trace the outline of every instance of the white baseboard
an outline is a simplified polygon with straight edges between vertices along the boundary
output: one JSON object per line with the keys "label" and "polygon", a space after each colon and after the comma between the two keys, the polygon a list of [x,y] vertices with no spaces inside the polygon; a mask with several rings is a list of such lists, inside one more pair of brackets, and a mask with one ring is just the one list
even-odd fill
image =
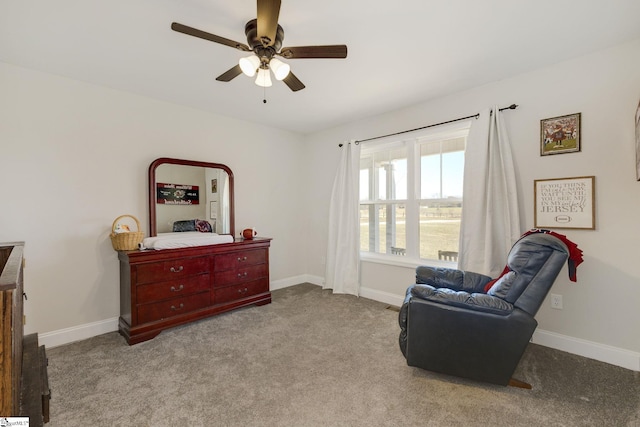
{"label": "white baseboard", "polygon": [[[548,347],[618,366],[635,371],[640,371],[640,353],[598,343],[580,339],[543,330],[537,329],[534,333],[531,342]],[[386,292],[368,288],[360,287],[360,296],[377,301],[400,307],[404,301],[404,297]]]}
{"label": "white baseboard", "polygon": [[[541,345],[636,371],[640,371],[640,353],[543,330],[537,329],[534,333],[531,342]],[[113,318],[51,332],[44,333],[38,335],[40,344],[51,348],[118,330],[118,317]],[[383,291],[361,287],[359,296],[392,305],[400,307],[405,297]],[[303,283],[311,283],[322,287],[324,281],[322,277],[311,275],[301,275],[270,282],[270,290],[276,290]]]}
{"label": "white baseboard", "polygon": [[[39,344],[48,348],[52,348],[100,335],[118,330],[118,317],[113,318],[49,332],[38,334]],[[275,290],[307,282],[320,285],[322,284],[322,278],[316,276],[306,275],[302,275],[270,282],[270,289]]]}
{"label": "white baseboard", "polygon": [[[404,297],[386,292],[368,288],[361,287],[359,292],[361,297],[381,302],[400,307],[404,301]],[[309,275],[301,275],[292,278],[271,282],[270,286],[270,290],[274,290],[296,285],[303,283],[310,283],[319,286],[324,286],[324,278],[319,276]]]}
{"label": "white baseboard", "polygon": [[602,344],[568,336],[559,334],[553,332],[537,329],[534,333],[531,342],[548,347],[574,354],[636,371],[640,371],[640,353]]}
{"label": "white baseboard", "polygon": [[366,298],[385,303],[398,307],[402,306],[404,300],[404,296],[399,296],[395,294],[368,288],[362,287],[360,289],[360,296]]}
{"label": "white baseboard", "polygon": [[311,283],[320,286],[324,283],[324,279],[322,277],[311,275],[306,274],[279,280],[270,282],[270,289],[271,291],[288,287],[296,285],[303,283]]}
{"label": "white baseboard", "polygon": [[118,330],[118,317],[113,318],[86,324],[45,333],[38,334],[39,344],[51,348],[78,341]]}

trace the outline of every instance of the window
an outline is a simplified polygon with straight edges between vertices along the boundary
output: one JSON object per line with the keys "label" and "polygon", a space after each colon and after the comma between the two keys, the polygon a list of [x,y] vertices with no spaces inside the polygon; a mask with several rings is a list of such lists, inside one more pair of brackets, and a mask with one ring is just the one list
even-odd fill
{"label": "window", "polygon": [[469,124],[444,131],[423,133],[411,139],[389,141],[363,146],[361,150],[360,167],[360,220],[361,252],[387,255],[391,257],[404,256],[423,259],[441,259],[444,251],[457,253],[462,206],[464,155]]}

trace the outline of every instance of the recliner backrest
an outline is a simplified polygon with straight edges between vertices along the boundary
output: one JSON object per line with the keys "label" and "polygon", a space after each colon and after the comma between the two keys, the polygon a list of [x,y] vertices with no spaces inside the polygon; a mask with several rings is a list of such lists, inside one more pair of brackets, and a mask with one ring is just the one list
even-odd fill
{"label": "recliner backrest", "polygon": [[518,308],[534,316],[539,308],[567,259],[569,252],[565,244],[559,239],[551,235],[543,233],[534,233],[523,237],[513,245],[508,257],[507,265],[511,271],[503,276],[489,289],[488,294],[504,299]]}

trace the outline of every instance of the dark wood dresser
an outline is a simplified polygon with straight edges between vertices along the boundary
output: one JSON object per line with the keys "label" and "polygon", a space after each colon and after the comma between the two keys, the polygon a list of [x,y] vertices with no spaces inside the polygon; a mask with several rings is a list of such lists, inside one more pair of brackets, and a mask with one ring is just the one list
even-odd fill
{"label": "dark wood dresser", "polygon": [[271,302],[271,294],[269,290],[269,256],[270,238],[257,238],[249,240],[238,240],[232,243],[174,249],[119,252],[120,270],[120,308],[119,331],[130,345],[151,339],[166,329],[249,305],[263,305]]}
{"label": "dark wood dresser", "polygon": [[50,393],[47,372],[47,360],[44,346],[39,346],[37,334],[24,335],[23,299],[24,293],[24,242],[0,243],[0,418],[16,416],[29,417],[29,426],[40,426],[49,421],[49,405]]}

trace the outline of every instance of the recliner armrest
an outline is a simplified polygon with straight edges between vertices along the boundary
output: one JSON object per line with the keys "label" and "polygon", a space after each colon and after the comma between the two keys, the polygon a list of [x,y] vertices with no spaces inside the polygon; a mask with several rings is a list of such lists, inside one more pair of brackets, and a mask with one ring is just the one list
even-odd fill
{"label": "recliner armrest", "polygon": [[513,304],[499,298],[482,293],[471,293],[464,291],[458,291],[447,288],[435,288],[429,285],[417,284],[410,287],[410,295],[417,298],[434,302],[462,308],[470,310],[491,313],[501,315],[509,315],[513,310]]}
{"label": "recliner armrest", "polygon": [[420,266],[416,268],[416,283],[429,285],[438,288],[449,288],[458,291],[465,291],[471,293],[477,292],[484,293],[484,287],[489,281],[493,280],[491,277],[478,273],[449,268],[443,268],[424,266]]}

